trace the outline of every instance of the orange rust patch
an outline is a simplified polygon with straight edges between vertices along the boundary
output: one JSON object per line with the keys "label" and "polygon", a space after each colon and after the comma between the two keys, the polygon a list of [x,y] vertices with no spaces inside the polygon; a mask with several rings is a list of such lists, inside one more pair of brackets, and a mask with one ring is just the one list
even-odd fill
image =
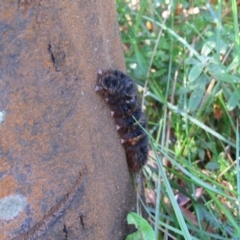
{"label": "orange rust patch", "polygon": [[0,181],[1,190],[0,193],[0,198],[6,197],[7,196],[11,194],[14,194],[17,187],[17,184],[15,180],[12,176],[9,175],[5,177]]}
{"label": "orange rust patch", "polygon": [[4,172],[8,171],[11,167],[10,163],[5,159],[0,159],[0,168],[2,172]]}

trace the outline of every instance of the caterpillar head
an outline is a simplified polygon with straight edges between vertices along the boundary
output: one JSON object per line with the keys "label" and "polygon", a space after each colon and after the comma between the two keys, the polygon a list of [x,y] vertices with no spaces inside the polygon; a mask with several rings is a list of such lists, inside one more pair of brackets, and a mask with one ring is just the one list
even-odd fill
{"label": "caterpillar head", "polygon": [[119,87],[120,82],[117,76],[113,75],[111,71],[104,71],[100,69],[99,71],[98,69],[98,76],[97,83],[95,87],[95,91],[103,94],[106,92],[107,92],[112,95],[113,94],[116,92]]}

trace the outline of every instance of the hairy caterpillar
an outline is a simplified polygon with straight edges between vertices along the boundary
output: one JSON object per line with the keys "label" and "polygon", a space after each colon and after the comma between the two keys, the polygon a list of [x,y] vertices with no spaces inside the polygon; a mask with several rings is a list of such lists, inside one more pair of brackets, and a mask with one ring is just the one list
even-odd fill
{"label": "hairy caterpillar", "polygon": [[[131,172],[138,172],[142,167],[146,163],[148,155],[148,137],[142,128],[146,128],[146,122],[144,114],[141,109],[141,108],[137,94],[137,87],[135,83],[127,75],[122,72],[118,70],[108,70],[104,71],[100,69],[98,72],[97,83],[95,87],[95,91],[102,95],[110,107],[111,111],[111,115],[114,119],[116,124],[116,129],[121,137],[121,143],[125,149],[128,166]],[[138,123],[134,120],[136,119]]]}

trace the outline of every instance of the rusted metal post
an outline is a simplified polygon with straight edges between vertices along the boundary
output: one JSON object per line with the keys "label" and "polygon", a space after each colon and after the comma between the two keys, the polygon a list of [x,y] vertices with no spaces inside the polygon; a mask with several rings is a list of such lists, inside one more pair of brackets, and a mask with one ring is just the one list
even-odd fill
{"label": "rusted metal post", "polygon": [[11,0],[1,2],[0,7],[0,225],[1,239],[90,239],[123,239],[126,232],[126,216],[134,204],[134,193],[130,179],[123,149],[108,108],[101,98],[94,91],[98,69],[115,68],[124,70],[124,62],[116,17],[115,5],[112,0],[93,1],[85,0],[51,0]]}

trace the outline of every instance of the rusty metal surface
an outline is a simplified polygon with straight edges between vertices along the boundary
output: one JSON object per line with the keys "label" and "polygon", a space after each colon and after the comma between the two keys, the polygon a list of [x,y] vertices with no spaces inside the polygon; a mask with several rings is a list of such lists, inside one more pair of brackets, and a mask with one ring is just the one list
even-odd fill
{"label": "rusty metal surface", "polygon": [[114,2],[110,0],[100,1],[79,0],[45,1],[10,0],[1,2],[0,7],[0,231],[2,240],[14,239],[123,239],[126,229],[126,214],[131,211],[134,204],[133,192],[123,149],[106,105],[94,91],[97,69],[102,68],[115,68],[124,69],[124,64]]}

